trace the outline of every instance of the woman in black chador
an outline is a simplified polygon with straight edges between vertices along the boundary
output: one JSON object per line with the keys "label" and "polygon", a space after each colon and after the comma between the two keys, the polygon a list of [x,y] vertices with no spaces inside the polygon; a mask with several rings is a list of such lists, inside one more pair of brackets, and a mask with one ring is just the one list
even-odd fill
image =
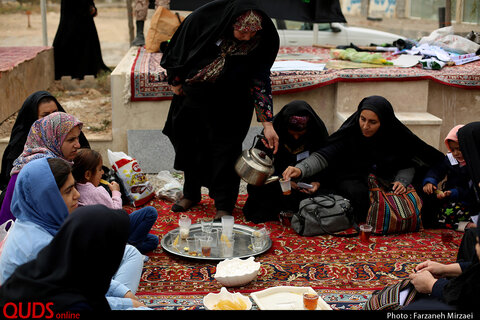
{"label": "woman in black chador", "polygon": [[275,153],[278,147],[278,137],[272,125],[273,111],[270,76],[270,69],[276,57],[279,45],[278,34],[271,20],[258,6],[255,1],[243,0],[220,0],[210,2],[191,13],[180,26],[164,51],[161,66],[167,70],[168,79],[174,95],[163,132],[172,141],[176,154],[174,168],[185,172],[184,197],[171,208],[176,212],[188,210],[201,200],[201,186],[208,187],[210,196],[214,199],[217,211],[216,218],[229,214],[233,211],[238,194],[239,178],[234,169],[235,162],[242,152],[242,143],[249,129],[254,109],[258,121],[262,123],[269,146]]}
{"label": "woman in black chador", "polygon": [[363,99],[356,110],[342,125],[339,129],[330,136],[326,146],[318,150],[309,157],[294,167],[288,167],[283,174],[284,178],[305,178],[322,171],[328,168],[329,182],[329,187],[350,200],[353,206],[357,222],[365,222],[370,204],[368,182],[368,177],[371,172],[383,180],[390,183],[394,192],[400,194],[405,192],[407,187],[411,182],[415,186],[417,178],[423,180],[425,168],[442,161],[445,157],[441,152],[426,143],[409,130],[395,115],[393,107],[388,100],[380,96],[371,96]]}
{"label": "woman in black chador", "polygon": [[[280,176],[288,166],[293,166],[320,148],[324,146],[328,137],[328,133],[324,123],[307,102],[300,100],[296,100],[285,105],[275,117],[273,121],[273,126],[279,137],[279,148],[273,159],[274,171],[273,175]],[[312,188],[299,188],[296,183],[292,181],[292,194],[284,196],[278,182],[274,182],[260,186],[247,185],[248,197],[243,209],[246,219],[255,223],[278,220],[279,211],[298,211],[300,201],[311,196],[318,191],[322,184],[321,177],[315,175],[305,181],[312,185]],[[264,146],[261,142],[257,142],[256,148],[264,150]]]}
{"label": "woman in black chador", "polygon": [[103,62],[99,40],[94,21],[97,11],[93,0],[62,0],[60,21],[55,38],[53,42],[54,51],[55,73],[55,79],[59,79],[63,76],[70,76],[77,79],[83,79],[85,75],[92,75],[96,76],[100,71],[111,71]]}

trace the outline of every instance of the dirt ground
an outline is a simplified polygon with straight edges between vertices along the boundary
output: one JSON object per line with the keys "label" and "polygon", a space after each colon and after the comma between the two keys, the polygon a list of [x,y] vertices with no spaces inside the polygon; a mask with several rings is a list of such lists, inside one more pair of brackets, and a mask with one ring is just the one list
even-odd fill
{"label": "dirt ground", "polygon": [[[110,79],[108,74],[98,78],[96,88],[80,88],[73,90],[66,90],[60,81],[55,81],[50,88],[46,89],[56,97],[65,110],[79,118],[84,124],[83,132],[106,134],[111,133],[111,112]],[[95,21],[101,44],[104,62],[113,70],[129,49],[128,19],[125,7],[110,6],[105,7],[99,6],[99,14]],[[41,11],[34,8],[29,19],[25,12],[4,13],[0,14],[0,46],[43,46]],[[49,4],[47,16],[47,33],[48,45],[52,45],[60,18],[59,5]],[[4,138],[9,136],[17,115],[17,112],[0,124],[0,138]],[[7,3],[2,5],[18,5],[15,3],[11,4]]]}

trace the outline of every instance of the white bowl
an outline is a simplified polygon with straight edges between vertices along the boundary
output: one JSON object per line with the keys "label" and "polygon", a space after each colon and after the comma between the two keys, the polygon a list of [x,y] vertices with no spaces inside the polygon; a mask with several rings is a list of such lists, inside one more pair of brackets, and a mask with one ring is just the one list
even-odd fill
{"label": "white bowl", "polygon": [[217,303],[222,300],[226,300],[237,301],[237,299],[240,299],[244,301],[247,307],[243,310],[249,310],[252,308],[252,304],[251,300],[247,297],[239,293],[232,293],[228,292],[226,288],[222,287],[219,293],[216,294],[212,293],[207,294],[203,299],[203,303],[205,307],[209,310],[214,310]]}
{"label": "white bowl", "polygon": [[260,269],[260,262],[255,262],[253,257],[249,257],[248,259],[244,260],[237,258],[227,259],[219,263],[216,268],[216,272],[214,278],[221,283],[224,287],[236,287],[245,285],[254,280],[258,273]]}

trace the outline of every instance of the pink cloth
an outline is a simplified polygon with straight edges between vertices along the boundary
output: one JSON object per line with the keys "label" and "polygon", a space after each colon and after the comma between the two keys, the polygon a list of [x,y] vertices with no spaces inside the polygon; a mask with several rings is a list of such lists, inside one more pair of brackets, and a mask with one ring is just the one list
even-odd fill
{"label": "pink cloth", "polygon": [[[459,129],[463,127],[465,125],[461,124],[463,125],[458,125],[451,129],[449,133],[447,135],[444,141],[447,148],[450,152],[452,152],[448,143],[449,140],[452,141],[458,142],[458,138],[457,134]],[[463,166],[465,165],[465,161],[461,161],[463,162],[459,162],[461,166]]]}
{"label": "pink cloth", "polygon": [[118,191],[112,191],[112,197],[103,186],[95,187],[92,183],[88,182],[84,184],[79,183],[75,184],[77,189],[80,194],[79,202],[79,206],[95,205],[96,204],[104,205],[109,208],[114,209],[122,209],[122,204],[121,193]]}

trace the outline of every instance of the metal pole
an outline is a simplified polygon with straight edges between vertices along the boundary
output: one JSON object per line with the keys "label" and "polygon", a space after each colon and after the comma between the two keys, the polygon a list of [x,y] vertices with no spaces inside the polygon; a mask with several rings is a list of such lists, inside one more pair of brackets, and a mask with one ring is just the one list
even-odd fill
{"label": "metal pole", "polygon": [[41,0],[41,4],[40,2],[41,7],[42,25],[43,46],[48,46],[47,28],[46,9],[46,0]]}

